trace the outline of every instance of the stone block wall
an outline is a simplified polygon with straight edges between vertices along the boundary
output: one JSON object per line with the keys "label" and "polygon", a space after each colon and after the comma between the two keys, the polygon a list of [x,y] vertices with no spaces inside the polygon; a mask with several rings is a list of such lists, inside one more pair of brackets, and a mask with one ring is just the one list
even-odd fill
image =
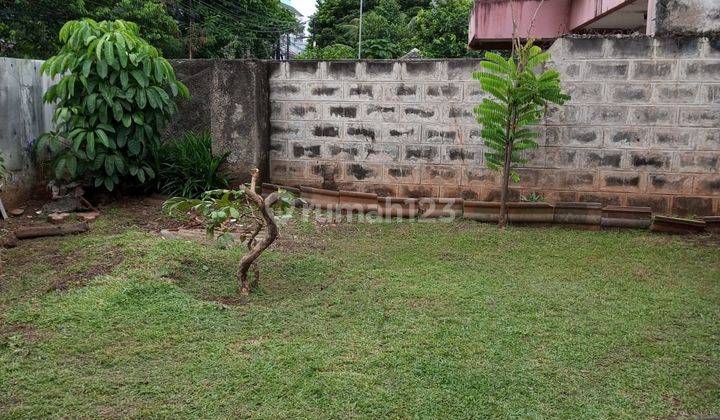
{"label": "stone block wall", "polygon": [[0,58],[0,145],[8,174],[0,194],[7,211],[23,203],[39,185],[38,175],[34,158],[34,146],[39,136],[53,129],[52,118],[54,107],[44,103],[42,96],[53,81],[47,76],[39,74],[42,61],[6,58]]}
{"label": "stone block wall", "polygon": [[[699,215],[720,213],[720,51],[716,43],[703,38],[568,38],[560,39],[551,47],[553,66],[561,72],[566,90],[574,97],[563,107],[549,107],[541,131],[540,148],[527,154],[528,164],[520,170],[522,182],[512,187],[514,197],[534,191],[544,194],[550,201],[598,201],[609,204],[651,206],[656,212]],[[459,197],[491,201],[499,199],[499,176],[485,167],[483,143],[472,110],[484,95],[470,74],[479,68],[477,60],[461,60],[292,62],[270,63],[270,178],[278,183],[375,192],[382,195]]]}

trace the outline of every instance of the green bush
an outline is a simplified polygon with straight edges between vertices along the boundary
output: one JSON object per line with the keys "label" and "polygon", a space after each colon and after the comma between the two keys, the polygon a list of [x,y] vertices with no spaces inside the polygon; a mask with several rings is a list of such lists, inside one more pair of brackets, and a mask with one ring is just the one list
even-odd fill
{"label": "green bush", "polygon": [[357,50],[349,46],[341,44],[335,44],[333,45],[321,48],[314,48],[310,47],[296,57],[296,59],[334,60],[349,59],[357,58]]}
{"label": "green bush", "polygon": [[148,160],[149,150],[159,142],[161,133],[167,121],[178,110],[174,101],[175,96],[190,97],[187,88],[176,79],[173,69],[157,50],[140,37],[137,25],[122,20],[97,22],[89,19],[66,22],[58,35],[63,45],[59,53],[43,63],[41,70],[52,77],[62,75],[58,83],[49,88],[44,97],[45,101],[58,104],[53,119],[57,130],[41,136],[38,146],[41,158],[51,160],[54,178],[61,181],[81,180],[112,191],[122,180],[143,184],[156,176]]}
{"label": "green bush", "polygon": [[220,155],[213,155],[211,150],[212,138],[208,131],[198,133],[187,132],[182,139],[166,143],[159,148],[157,153],[158,169],[158,190],[166,195],[190,198],[199,198],[204,191],[224,188],[228,186],[230,179],[229,175],[220,168],[230,153],[226,152]]}

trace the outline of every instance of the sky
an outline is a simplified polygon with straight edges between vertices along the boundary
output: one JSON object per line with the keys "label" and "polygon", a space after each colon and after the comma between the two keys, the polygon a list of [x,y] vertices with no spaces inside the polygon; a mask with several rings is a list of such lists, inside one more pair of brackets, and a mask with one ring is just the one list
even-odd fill
{"label": "sky", "polygon": [[290,0],[289,3],[305,16],[306,19],[315,12],[316,4],[316,0]]}

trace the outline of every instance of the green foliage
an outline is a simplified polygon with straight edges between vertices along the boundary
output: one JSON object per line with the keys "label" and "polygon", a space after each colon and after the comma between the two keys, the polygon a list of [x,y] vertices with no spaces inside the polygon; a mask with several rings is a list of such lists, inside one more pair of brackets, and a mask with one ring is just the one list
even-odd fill
{"label": "green foliage", "polygon": [[491,95],[494,99],[485,98],[474,110],[477,120],[482,126],[481,135],[485,144],[491,151],[485,154],[488,167],[495,170],[503,169],[506,161],[510,163],[508,174],[515,182],[519,181],[519,176],[512,169],[513,165],[525,163],[520,154],[525,150],[538,147],[535,140],[540,134],[531,127],[540,123],[545,108],[548,103],[562,104],[571,98],[561,92],[559,73],[553,69],[535,73],[537,69],[551,57],[530,41],[526,44],[516,46],[508,59],[491,52],[485,53],[485,59],[480,64],[484,71],[474,73],[473,77],[479,81],[482,89]]}
{"label": "green foliage", "polygon": [[527,195],[521,195],[520,197],[520,201],[523,202],[545,202],[546,200],[544,196],[536,192],[532,192],[532,193],[526,196]]}
{"label": "green foliage", "polygon": [[66,21],[84,18],[91,18],[95,20],[115,20],[119,19],[136,23],[140,28],[140,35],[152,45],[161,50],[165,56],[180,56],[183,51],[178,23],[169,12],[163,0],[68,0],[64,1],[54,0],[6,0],[0,2],[0,16],[5,17],[0,25],[0,41],[6,45],[1,55],[13,57],[45,59],[55,54],[63,45],[56,36]]}
{"label": "green foliage", "polygon": [[451,58],[462,57],[475,54],[468,50],[468,20],[472,7],[472,0],[438,0],[433,7],[421,10],[417,15],[414,24],[414,46],[419,49],[424,57],[433,58]]}
{"label": "green foliage", "polygon": [[212,155],[212,139],[210,133],[206,131],[198,134],[190,132],[185,134],[184,138],[164,143],[153,153],[159,162],[157,171],[158,175],[157,183],[160,191],[169,196],[177,196],[193,198],[200,197],[204,191],[227,187],[230,181],[228,174],[221,170],[221,166],[225,161],[230,152],[219,155]]}
{"label": "green foliage", "polygon": [[332,60],[347,59],[352,59],[357,57],[357,51],[351,47],[346,45],[336,44],[327,47],[319,48],[308,47],[308,48],[296,57],[296,59]]}
{"label": "green foliage", "polygon": [[[198,200],[182,197],[175,197],[171,198],[163,204],[163,211],[170,215],[191,213],[202,220],[205,224],[208,235],[213,235],[217,230],[221,232],[218,238],[221,242],[232,241],[233,237],[230,233],[231,226],[245,223],[249,221],[258,222],[258,217],[256,213],[257,204],[248,197],[245,187],[237,190],[218,189],[203,192]],[[277,193],[279,198],[272,206],[275,216],[284,218],[289,217],[295,198],[293,194],[280,188]]]}
{"label": "green foliage", "polygon": [[52,159],[53,177],[58,180],[83,180],[111,191],[124,179],[142,184],[156,175],[147,161],[150,148],[155,146],[168,119],[177,111],[174,96],[190,97],[187,88],[175,78],[173,69],[157,50],[140,37],[137,25],[119,20],[114,22],[85,20],[67,22],[59,32],[63,46],[59,53],[43,63],[40,71],[52,77],[61,76],[58,82],[47,90],[43,99],[57,104],[53,119],[58,130],[42,135],[37,145],[41,158]]}

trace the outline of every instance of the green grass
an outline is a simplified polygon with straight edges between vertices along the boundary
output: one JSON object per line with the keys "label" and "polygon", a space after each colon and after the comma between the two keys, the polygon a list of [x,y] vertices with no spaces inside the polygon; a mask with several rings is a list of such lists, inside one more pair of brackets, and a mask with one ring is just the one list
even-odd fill
{"label": "green grass", "polygon": [[9,261],[0,291],[0,413],[1,417],[79,416],[288,417],[593,417],[606,418],[720,414],[720,247],[639,232],[598,232],[512,227],[500,234],[494,226],[469,222],[353,225],[317,230],[313,225],[297,224],[285,229],[277,248],[263,257],[261,290],[235,306],[218,303],[232,301],[239,250],[222,250],[185,241],[165,240],[138,227],[116,227],[130,216],[117,209],[97,221],[89,235],[28,241],[4,255]]}

